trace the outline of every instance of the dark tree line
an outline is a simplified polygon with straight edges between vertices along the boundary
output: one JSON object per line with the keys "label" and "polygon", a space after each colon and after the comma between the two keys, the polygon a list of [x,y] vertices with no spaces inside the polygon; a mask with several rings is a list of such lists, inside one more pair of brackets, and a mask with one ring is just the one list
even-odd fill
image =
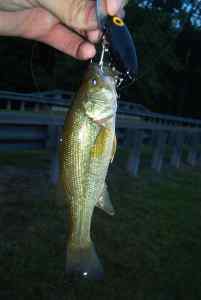
{"label": "dark tree line", "polygon": [[[126,21],[135,41],[139,62],[139,71],[138,78],[135,84],[121,91],[121,98],[146,105],[150,110],[181,115],[200,117],[201,113],[201,93],[200,89],[201,81],[201,0],[138,0],[134,1],[130,0],[127,11]],[[0,83],[0,89],[26,91],[31,91],[51,89],[58,89],[75,90],[79,85],[82,76],[85,63],[77,61],[47,46],[34,42],[16,38],[5,38],[0,38],[0,64],[1,68]]]}
{"label": "dark tree line", "polygon": [[137,0],[138,7],[134,10],[129,9],[129,24],[135,37],[138,53],[140,66],[139,79],[134,87],[132,87],[129,96],[134,97],[136,102],[142,102],[152,110],[159,111],[166,113],[173,113],[179,115],[186,115],[200,117],[201,113],[201,105],[199,99],[201,94],[200,90],[201,74],[201,60],[200,56],[201,38],[201,1],[189,0],[146,0],[148,1]]}

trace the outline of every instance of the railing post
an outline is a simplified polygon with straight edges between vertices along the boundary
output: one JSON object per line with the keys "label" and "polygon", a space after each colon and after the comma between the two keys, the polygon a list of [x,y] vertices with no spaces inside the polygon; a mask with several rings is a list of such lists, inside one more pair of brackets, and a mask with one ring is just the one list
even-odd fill
{"label": "railing post", "polygon": [[39,112],[40,105],[38,104],[40,103],[35,103],[34,108],[34,112]]}
{"label": "railing post", "polygon": [[150,141],[151,146],[155,146],[158,136],[158,131],[156,130],[152,130],[151,133],[151,143]]}
{"label": "railing post", "polygon": [[[130,144],[131,148],[130,151],[130,155],[127,164],[127,169],[130,174],[134,176],[137,176],[139,171],[140,162],[141,148],[143,142],[144,132],[143,130],[139,130],[135,129],[137,130],[130,130],[129,134],[130,136]],[[131,135],[132,133],[132,137]]]}
{"label": "railing post", "polygon": [[20,111],[24,111],[25,109],[25,103],[26,102],[22,101],[20,103]]}
{"label": "railing post", "polygon": [[12,106],[11,108],[11,101],[9,99],[6,104],[6,110],[11,110]]}
{"label": "railing post", "polygon": [[199,134],[197,133],[193,133],[191,136],[191,143],[189,152],[187,157],[187,161],[191,166],[195,166],[197,162],[198,158],[198,152],[199,138]]}
{"label": "railing post", "polygon": [[47,146],[50,151],[51,159],[50,178],[51,183],[56,184],[58,180],[59,176],[59,140],[61,131],[59,127],[60,126],[51,125],[49,126],[48,127],[48,137]]}
{"label": "railing post", "polygon": [[172,154],[170,159],[170,163],[172,167],[174,167],[179,168],[180,166],[182,154],[183,147],[185,135],[185,133],[181,131],[179,132],[175,132],[174,139],[173,149]]}
{"label": "railing post", "polygon": [[164,154],[165,150],[166,143],[167,139],[167,132],[165,131],[159,130],[156,139],[156,143],[154,149],[153,155],[151,163],[151,168],[158,172],[159,173],[162,167]]}

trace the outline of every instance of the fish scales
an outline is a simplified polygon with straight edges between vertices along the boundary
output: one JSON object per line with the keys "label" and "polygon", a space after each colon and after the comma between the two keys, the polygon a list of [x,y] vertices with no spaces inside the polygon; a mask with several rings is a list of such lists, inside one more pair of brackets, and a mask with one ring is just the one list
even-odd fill
{"label": "fish scales", "polygon": [[64,123],[63,139],[61,145],[61,180],[64,190],[68,206],[68,223],[69,233],[67,241],[67,273],[76,276],[84,276],[88,278],[98,278],[102,277],[103,271],[102,267],[96,254],[90,234],[91,223],[94,207],[97,206],[107,211],[108,213],[113,214],[113,209],[109,199],[105,181],[110,161],[113,156],[115,140],[115,123],[117,104],[116,100],[117,96],[114,82],[109,69],[103,71],[98,65],[91,65],[68,113]]}

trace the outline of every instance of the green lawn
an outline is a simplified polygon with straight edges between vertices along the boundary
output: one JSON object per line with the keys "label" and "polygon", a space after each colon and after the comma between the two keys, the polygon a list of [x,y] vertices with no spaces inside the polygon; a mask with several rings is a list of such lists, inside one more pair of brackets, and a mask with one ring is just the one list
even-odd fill
{"label": "green lawn", "polygon": [[64,202],[56,200],[55,191],[48,181],[48,174],[49,160],[46,153],[25,152],[20,154],[0,155],[1,174],[0,179],[0,276],[1,280],[0,299],[28,300],[43,299],[53,300],[96,299],[174,300],[196,300],[201,299],[201,170],[184,166],[179,170],[164,168],[159,176],[145,166],[136,179],[129,176],[124,169],[126,152],[118,152],[109,173],[108,182],[112,201],[116,210],[116,215],[112,218],[97,209],[93,219],[93,236],[99,256],[104,266],[105,272],[105,279],[101,282],[89,282],[69,283],[64,272],[65,258],[66,216]]}

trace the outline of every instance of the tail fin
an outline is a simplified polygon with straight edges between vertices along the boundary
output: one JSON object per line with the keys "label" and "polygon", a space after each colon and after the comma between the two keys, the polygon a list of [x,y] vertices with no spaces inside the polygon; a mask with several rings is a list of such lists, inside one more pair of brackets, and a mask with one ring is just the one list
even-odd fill
{"label": "tail fin", "polygon": [[66,272],[68,276],[72,279],[81,279],[79,278],[88,279],[92,279],[99,280],[103,279],[103,269],[98,257],[97,256],[93,243],[91,242],[87,247],[83,248],[78,248],[72,247],[71,243],[69,243],[67,253],[67,259]]}

